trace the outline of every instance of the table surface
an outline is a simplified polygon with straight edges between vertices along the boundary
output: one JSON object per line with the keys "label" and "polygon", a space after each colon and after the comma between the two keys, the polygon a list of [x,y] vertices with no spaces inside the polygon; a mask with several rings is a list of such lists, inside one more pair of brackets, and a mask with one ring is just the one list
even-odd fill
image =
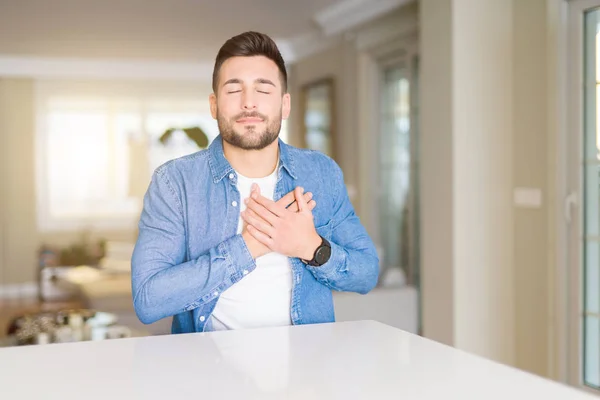
{"label": "table surface", "polygon": [[54,344],[0,349],[0,399],[49,399],[184,399],[382,399],[567,399],[571,400],[598,399],[590,394],[493,362],[373,321],[360,321],[263,329],[172,335],[62,344]]}

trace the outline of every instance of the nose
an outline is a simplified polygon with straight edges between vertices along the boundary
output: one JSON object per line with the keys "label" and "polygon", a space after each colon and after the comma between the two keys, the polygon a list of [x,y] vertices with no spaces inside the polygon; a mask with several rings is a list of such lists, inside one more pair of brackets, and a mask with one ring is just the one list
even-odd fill
{"label": "nose", "polygon": [[244,91],[242,98],[242,105],[243,109],[248,110],[252,110],[256,108],[256,104],[253,91]]}

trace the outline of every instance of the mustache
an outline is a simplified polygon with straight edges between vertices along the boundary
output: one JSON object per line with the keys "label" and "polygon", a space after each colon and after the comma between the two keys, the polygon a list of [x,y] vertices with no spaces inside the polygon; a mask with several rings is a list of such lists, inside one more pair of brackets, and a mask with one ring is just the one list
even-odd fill
{"label": "mustache", "polygon": [[257,112],[243,112],[236,115],[231,119],[236,120],[237,120],[245,118],[259,118],[263,120],[268,120],[267,116],[264,115]]}

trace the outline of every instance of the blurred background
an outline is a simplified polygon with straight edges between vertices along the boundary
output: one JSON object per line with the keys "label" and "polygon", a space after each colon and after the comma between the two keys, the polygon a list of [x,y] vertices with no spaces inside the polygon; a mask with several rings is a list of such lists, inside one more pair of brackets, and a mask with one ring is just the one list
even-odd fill
{"label": "blurred background", "polygon": [[[246,1],[124,0],[118,2],[82,0],[0,0],[0,336],[6,346],[50,342],[37,315],[61,320],[75,330],[87,321],[105,329],[89,339],[169,333],[170,319],[146,326],[137,321],[131,302],[129,263],[143,197],[154,169],[167,160],[202,149],[219,134],[208,108],[213,62],[219,48],[228,38],[247,30],[264,31],[276,40],[288,65],[292,115],[282,126],[281,138],[290,144],[326,152],[341,165],[352,204],[377,246],[382,261],[379,286],[366,296],[335,292],[336,320],[373,319],[536,374],[595,391],[600,387],[600,222],[598,109],[600,0],[250,0]],[[64,342],[83,339],[64,332]]]}

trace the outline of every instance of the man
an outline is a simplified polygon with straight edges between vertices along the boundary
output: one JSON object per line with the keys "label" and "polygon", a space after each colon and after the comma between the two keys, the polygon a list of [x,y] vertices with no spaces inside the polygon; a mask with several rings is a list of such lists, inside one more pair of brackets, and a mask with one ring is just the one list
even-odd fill
{"label": "man", "polygon": [[355,214],[347,194],[341,170],[333,160],[318,152],[294,148],[278,140],[282,119],[288,118],[290,111],[290,96],[287,92],[287,75],[283,59],[274,42],[265,34],[247,32],[227,40],[217,55],[213,75],[213,93],[209,98],[212,116],[217,119],[220,133],[207,149],[166,163],[156,169],[146,195],[139,225],[139,235],[132,259],[132,287],[134,307],[140,320],[147,324],[173,315],[172,333],[180,333],[329,322],[334,321],[332,290],[367,293],[375,286],[378,278],[378,259],[372,242]]}

